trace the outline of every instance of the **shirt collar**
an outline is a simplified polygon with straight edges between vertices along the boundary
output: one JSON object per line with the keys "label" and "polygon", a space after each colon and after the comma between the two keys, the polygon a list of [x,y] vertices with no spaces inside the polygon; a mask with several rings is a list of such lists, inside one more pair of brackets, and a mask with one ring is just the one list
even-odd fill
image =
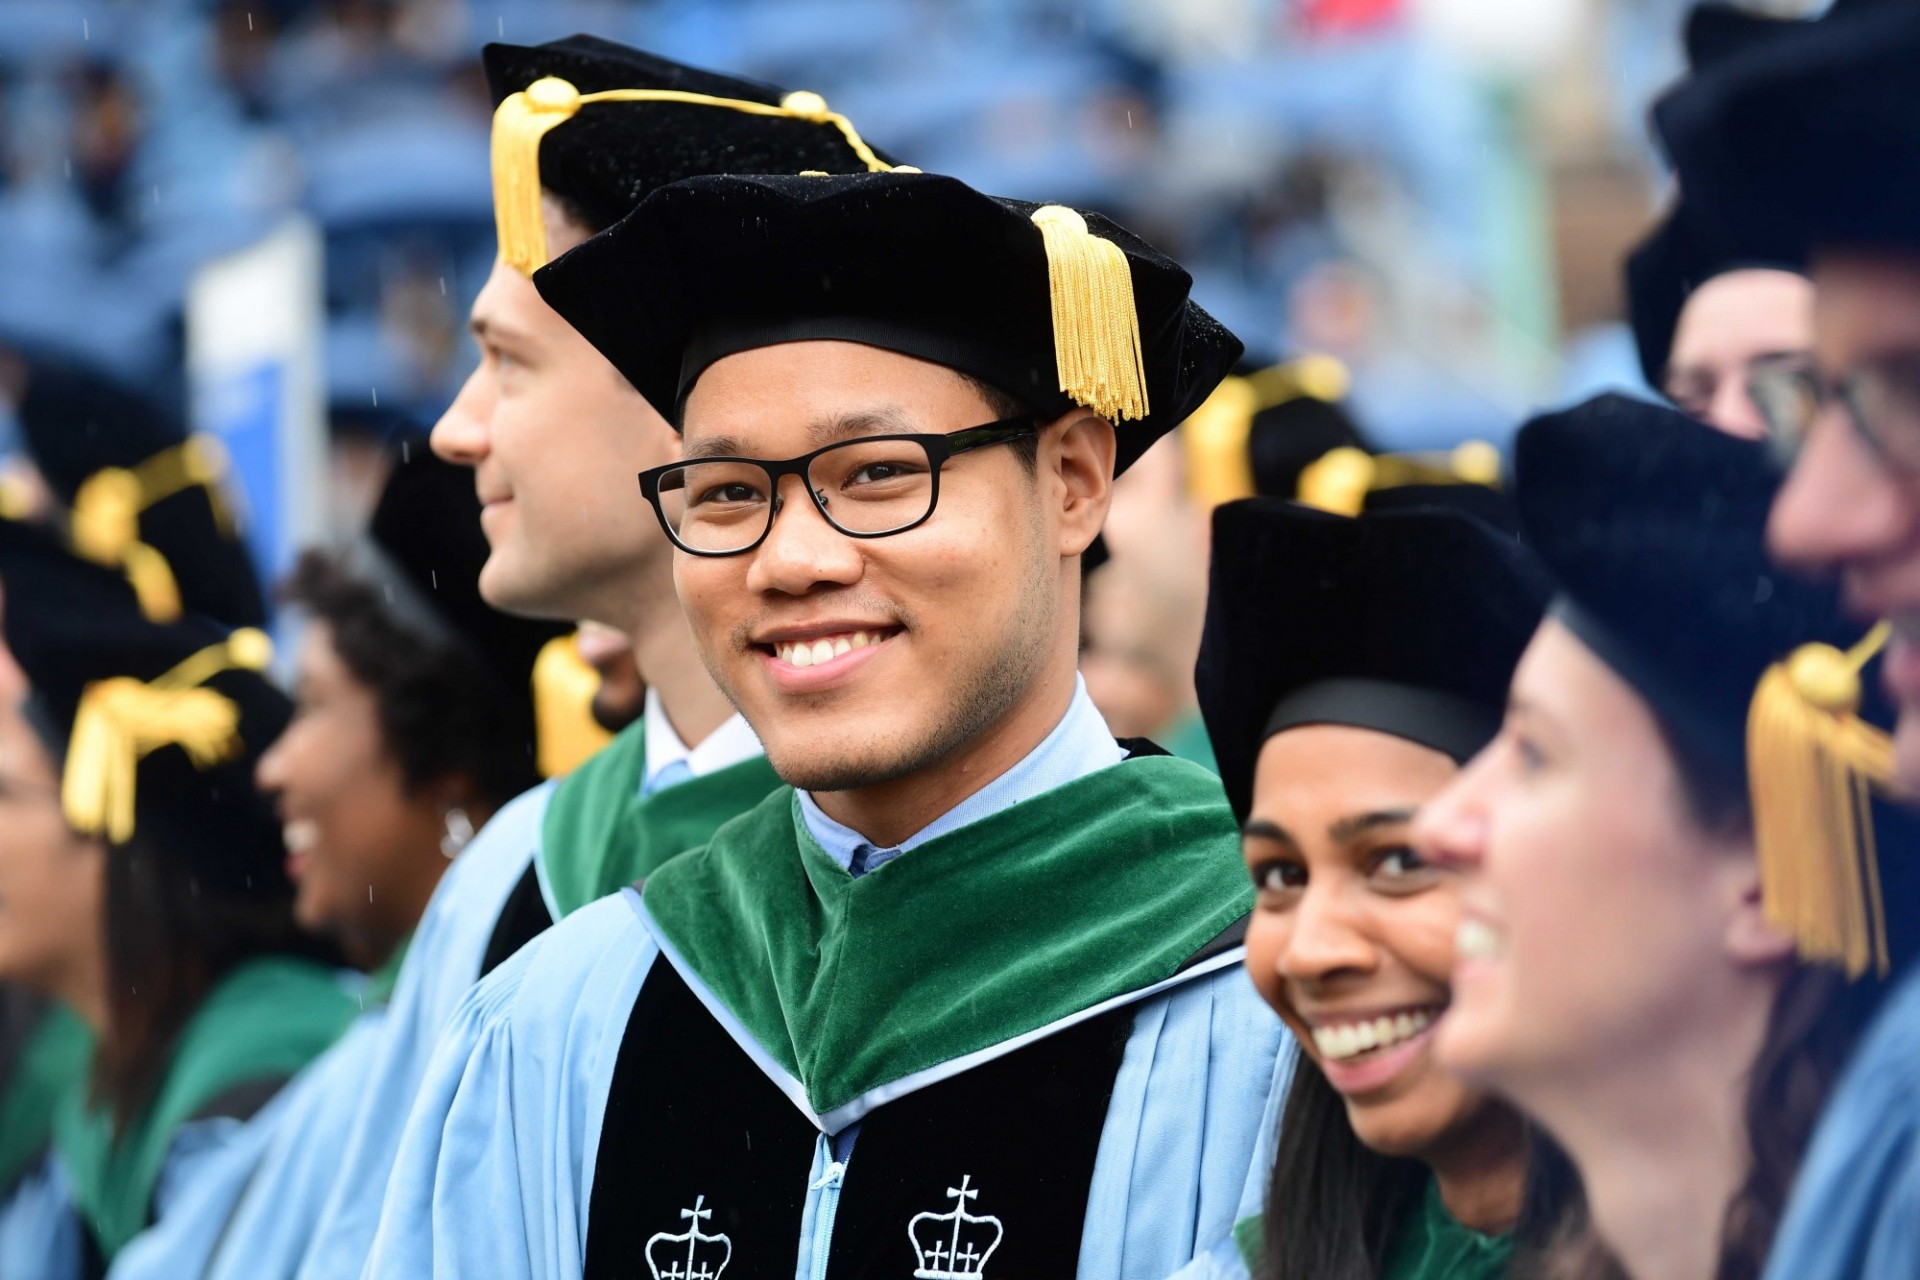
{"label": "shirt collar", "polygon": [[1047,737],[1014,766],[897,846],[882,848],[823,812],[809,791],[797,791],[802,817],[812,838],[842,867],[851,870],[857,856],[865,849],[864,868],[869,870],[922,844],[1122,761],[1126,756],[1087,693],[1082,678],[1076,673],[1074,694],[1064,715]]}
{"label": "shirt collar", "polygon": [[689,748],[673,728],[655,691],[649,687],[644,702],[644,791],[665,770],[676,764],[684,764],[684,770],[675,770],[682,778],[705,776],[763,754],[761,744],[743,717],[736,712],[709,734],[696,746]]}

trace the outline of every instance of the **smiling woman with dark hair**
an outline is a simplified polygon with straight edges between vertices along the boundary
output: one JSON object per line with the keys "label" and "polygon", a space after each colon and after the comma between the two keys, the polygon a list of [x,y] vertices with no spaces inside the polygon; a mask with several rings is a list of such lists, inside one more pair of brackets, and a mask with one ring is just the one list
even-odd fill
{"label": "smiling woman with dark hair", "polygon": [[366,538],[346,549],[307,552],[281,593],[310,619],[297,660],[296,709],[290,728],[262,759],[258,783],[277,798],[297,891],[295,910],[303,926],[336,938],[355,963],[374,970],[388,964],[416,924],[450,860],[503,803],[538,783],[539,736],[531,681],[542,652],[570,628],[503,615],[481,600],[476,579],[488,553],[471,479],[463,469],[438,460],[421,440],[398,452]]}
{"label": "smiling woman with dark hair", "polygon": [[1437,1067],[1430,1044],[1449,1013],[1458,896],[1455,878],[1415,854],[1408,835],[1417,812],[1493,734],[1511,667],[1540,614],[1542,579],[1512,541],[1462,514],[1426,508],[1349,519],[1259,498],[1221,508],[1215,515],[1213,580],[1197,685],[1258,897],[1247,933],[1247,967],[1256,988],[1299,1040],[1303,1052],[1281,1118],[1265,1213],[1237,1230],[1240,1259],[1217,1247],[1208,1265],[1234,1274],[1242,1262],[1266,1280],[1359,1280],[1502,1276],[1520,1238],[1539,1244],[1546,1212],[1520,1226],[1529,1159],[1527,1128],[1513,1109]]}

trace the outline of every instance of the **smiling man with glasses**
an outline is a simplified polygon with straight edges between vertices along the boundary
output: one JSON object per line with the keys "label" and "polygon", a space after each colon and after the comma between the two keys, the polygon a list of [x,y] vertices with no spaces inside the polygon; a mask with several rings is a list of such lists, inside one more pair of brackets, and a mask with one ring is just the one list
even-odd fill
{"label": "smiling man with glasses", "polygon": [[732,1272],[748,1275],[1165,1276],[1226,1235],[1244,1205],[1275,1082],[1288,1066],[1236,963],[1250,899],[1218,780],[1144,742],[1115,742],[1076,677],[1080,556],[1101,527],[1115,474],[1194,408],[1228,370],[1240,344],[1189,301],[1186,272],[1104,218],[984,196],[947,177],[895,174],[699,179],[676,185],[535,278],[543,293],[685,436],[683,458],[643,474],[640,487],[676,548],[675,581],[707,669],[753,726],[787,787],[621,896],[576,913],[502,969],[468,1001],[412,1125],[371,1274],[607,1275]]}
{"label": "smiling man with glasses", "polygon": [[[1839,0],[1825,19],[1675,93],[1656,112],[1690,205],[1698,208],[1702,234],[1717,236],[1735,252],[1809,264],[1815,288],[1814,360],[1778,361],[1754,371],[1749,388],[1790,471],[1770,517],[1769,542],[1778,556],[1800,567],[1839,574],[1849,606],[1864,618],[1887,618],[1893,635],[1878,676],[1900,707],[1894,764],[1907,785],[1920,784],[1920,12],[1907,0]],[[1910,965],[1858,1046],[1807,1150],[1765,1274],[1769,1280],[1910,1280],[1920,1269],[1920,970]],[[1879,860],[1920,858],[1920,850],[1887,842]],[[1889,917],[1920,906],[1888,897]]]}

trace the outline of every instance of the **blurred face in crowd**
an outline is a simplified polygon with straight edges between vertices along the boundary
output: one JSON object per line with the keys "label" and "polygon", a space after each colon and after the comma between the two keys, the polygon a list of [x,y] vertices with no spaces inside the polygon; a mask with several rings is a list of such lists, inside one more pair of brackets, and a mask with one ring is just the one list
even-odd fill
{"label": "blurred face in crowd", "polygon": [[626,635],[602,624],[583,621],[577,634],[576,647],[581,657],[601,679],[589,709],[594,721],[610,732],[616,732],[637,720],[643,712],[647,689],[638,671],[631,643]]}
{"label": "blurred face in crowd", "polygon": [[1677,324],[1663,391],[1688,414],[1729,434],[1748,439],[1764,439],[1767,429],[1746,388],[1755,363],[1778,359],[1807,360],[1813,345],[1813,285],[1804,276],[1781,270],[1749,268],[1721,273],[1699,286],[1687,299]]}
{"label": "blurred face in crowd", "polygon": [[1391,735],[1347,725],[1294,728],[1267,739],[1258,759],[1251,812],[1243,830],[1243,850],[1258,896],[1247,934],[1247,966],[1254,983],[1344,1099],[1356,1135],[1369,1147],[1393,1156],[1421,1158],[1469,1134],[1490,1117],[1511,1125],[1511,1114],[1436,1064],[1431,1045],[1450,1005],[1455,936],[1460,916],[1458,877],[1423,860],[1408,840],[1416,812],[1455,776],[1458,767],[1445,754]]}
{"label": "blurred face in crowd", "polygon": [[1834,254],[1815,261],[1817,353],[1821,374],[1837,382],[1864,375],[1875,390],[1856,399],[1885,445],[1871,444],[1840,405],[1828,405],[1813,422],[1774,508],[1769,531],[1770,547],[1784,560],[1801,568],[1839,572],[1849,608],[1863,619],[1889,618],[1895,634],[1881,665],[1883,681],[1900,708],[1896,761],[1903,780],[1920,785],[1920,475],[1898,458],[1914,459],[1913,437],[1920,432],[1920,258],[1878,254]]}
{"label": "blurred face in crowd", "polygon": [[88,1006],[100,996],[85,989],[89,982],[104,981],[104,893],[106,853],[104,843],[77,835],[65,821],[60,799],[60,778],[52,756],[23,713],[17,696],[0,703],[0,898],[0,979]]}
{"label": "blurred face in crowd", "polygon": [[[531,281],[504,263],[497,263],[471,311],[471,326],[481,349],[481,361],[433,431],[432,446],[441,457],[473,468],[491,553],[479,579],[482,593],[495,606],[514,613],[571,620],[588,617],[631,632],[643,593],[634,589],[635,572],[655,556],[664,567],[667,546],[636,488],[636,473],[670,459],[678,451],[674,433],[605,359],[542,300]],[[587,235],[550,197],[543,205],[549,250],[556,257]]]}
{"label": "blurred face in crowd", "polygon": [[296,886],[295,917],[302,928],[336,938],[350,958],[364,967],[377,967],[414,926],[448,861],[438,847],[445,830],[444,804],[430,791],[411,791],[399,761],[388,747],[374,690],[354,676],[335,649],[329,624],[318,619],[309,624],[299,658],[294,719],[256,766],[260,789],[275,796],[288,852],[288,875]]}
{"label": "blurred face in crowd", "polygon": [[[702,656],[718,684],[756,730],[776,771],[794,786],[826,792],[875,787],[937,766],[969,781],[956,800],[1011,765],[1051,729],[1071,697],[1078,622],[1078,556],[1097,532],[1110,492],[1114,432],[1100,419],[1077,413],[1041,430],[1034,473],[1004,444],[951,457],[939,472],[938,505],[926,523],[894,536],[854,539],[834,529],[808,500],[797,475],[783,478],[771,531],[753,552],[720,558],[677,555],[674,575]],[[840,439],[891,433],[951,433],[998,420],[977,387],[943,366],[849,342],[807,341],[746,351],[715,362],[694,385],[685,412],[685,456],[723,454],[784,461]],[[885,483],[900,472],[860,474],[862,482]]]}
{"label": "blurred face in crowd", "polygon": [[1539,631],[1516,670],[1507,717],[1498,737],[1422,813],[1413,842],[1426,856],[1465,873],[1451,1006],[1436,1042],[1442,1065],[1504,1093],[1552,1128],[1569,1112],[1637,1077],[1660,1089],[1646,1065],[1688,1044],[1757,1042],[1792,948],[1762,920],[1758,869],[1750,834],[1707,829],[1691,810],[1667,742],[1644,700],[1564,626],[1550,619]]}

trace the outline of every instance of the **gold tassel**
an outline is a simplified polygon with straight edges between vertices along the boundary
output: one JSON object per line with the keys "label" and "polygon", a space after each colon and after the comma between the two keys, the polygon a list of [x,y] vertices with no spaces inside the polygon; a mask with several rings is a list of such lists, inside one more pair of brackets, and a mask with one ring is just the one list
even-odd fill
{"label": "gold tassel", "polygon": [[1248,379],[1230,375],[1182,425],[1180,432],[1186,458],[1188,495],[1192,501],[1206,509],[1254,494],[1256,490],[1248,444],[1258,400]]}
{"label": "gold tassel", "polygon": [[1082,214],[1065,206],[1047,205],[1030,215],[1042,233],[1047,256],[1059,389],[1077,403],[1116,424],[1123,420],[1144,418],[1150,410],[1143,355],[1129,262],[1120,247],[1091,233]]}
{"label": "gold tassel", "polygon": [[490,147],[499,259],[528,276],[549,261],[541,209],[542,185],[538,161],[541,141],[547,132],[573,118],[583,107],[601,103],[673,103],[721,108],[748,114],[808,121],[836,129],[869,172],[891,169],[876,155],[847,118],[830,110],[822,96],[808,91],[790,92],[776,105],[675,90],[611,90],[582,95],[572,83],[558,77],[543,77],[504,99],[495,110]]}
{"label": "gold tassel", "polygon": [[1861,670],[1885,643],[1890,629],[1883,621],[1847,653],[1823,644],[1807,645],[1768,669],[1756,689],[1748,718],[1748,768],[1766,919],[1792,937],[1803,960],[1841,965],[1851,979],[1873,967],[1883,977],[1890,967],[1870,803],[1870,788],[1893,786],[1893,748],[1889,736],[1859,718]]}
{"label": "gold tassel", "polygon": [[1356,516],[1363,510],[1366,496],[1375,486],[1379,470],[1378,461],[1361,448],[1342,446],[1331,450],[1302,470],[1296,488],[1297,500],[1310,506],[1341,515]]}
{"label": "gold tassel", "polygon": [[570,82],[557,77],[545,77],[506,97],[494,111],[491,146],[492,180],[500,259],[527,276],[549,261],[541,209],[542,187],[538,163],[540,142],[548,131],[572,118],[581,107],[582,96]]}
{"label": "gold tassel", "polygon": [[160,624],[176,621],[183,611],[178,582],[163,554],[139,539],[139,519],[154,504],[194,486],[205,488],[218,530],[226,537],[235,537],[235,522],[220,487],[230,463],[223,445],[213,436],[198,434],[141,462],[136,468],[105,468],[88,477],[76,492],[69,520],[69,539],[75,553],[97,564],[121,570],[135,590],[145,617]]}
{"label": "gold tassel", "polygon": [[239,706],[218,691],[202,687],[205,681],[229,669],[262,670],[271,659],[272,647],[264,632],[241,627],[219,643],[197,651],[149,684],[130,677],[115,677],[90,683],[82,694],[70,736],[62,782],[62,804],[69,823],[82,834],[104,834],[111,842],[124,842],[134,834],[138,763],[153,751],[168,744],[183,747],[196,767],[204,769],[230,758],[239,748]]}
{"label": "gold tassel", "polygon": [[576,632],[550,640],[538,655],[532,669],[531,681],[536,733],[536,766],[543,777],[556,777],[569,773],[605,746],[612,736],[593,719],[591,707],[601,683],[599,674],[579,655]]}
{"label": "gold tassel", "polygon": [[82,697],[70,740],[62,788],[63,807],[72,826],[84,835],[104,834],[111,842],[125,842],[134,834],[137,766],[142,758],[162,746],[179,744],[202,770],[231,756],[237,748],[238,706],[224,695],[207,688],[159,689],[127,676],[90,683]]}

